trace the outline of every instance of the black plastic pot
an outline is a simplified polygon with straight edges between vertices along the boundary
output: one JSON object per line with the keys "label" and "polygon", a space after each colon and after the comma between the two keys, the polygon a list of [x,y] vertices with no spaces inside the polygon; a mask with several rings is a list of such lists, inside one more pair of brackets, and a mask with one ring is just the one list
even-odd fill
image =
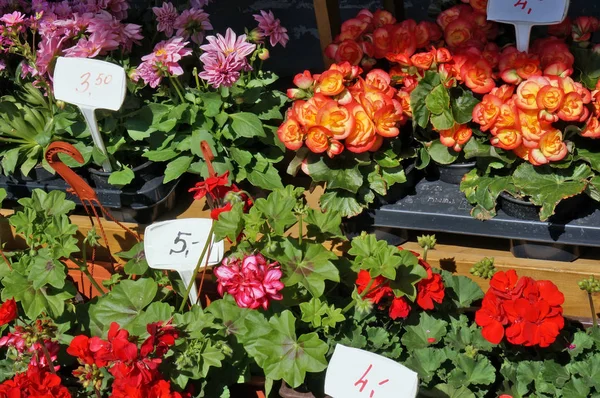
{"label": "black plastic pot", "polygon": [[536,259],[550,261],[572,262],[581,256],[581,250],[579,246],[575,246],[562,244],[556,244],[536,242],[524,240],[514,240],[510,239],[510,250],[513,255],[518,258]]}
{"label": "black plastic pot", "polygon": [[475,168],[476,162],[474,161],[472,162],[455,163],[447,165],[443,165],[437,164],[437,168],[439,175],[439,179],[444,182],[451,184],[458,185],[461,183],[463,176]]}
{"label": "black plastic pot", "polygon": [[[126,187],[131,190],[138,189],[145,184],[144,183],[152,180],[159,176],[164,176],[164,166],[159,163],[157,163],[150,161],[146,162],[133,168],[132,171],[134,172],[135,178],[133,182]],[[120,189],[107,181],[112,173],[93,168],[88,168],[92,182],[96,188],[105,189]]]}
{"label": "black plastic pot", "polygon": [[[550,219],[551,222],[558,223],[566,223],[575,219],[587,216],[595,210],[595,205],[586,194],[580,194],[573,197],[565,199],[556,206],[555,214]],[[539,221],[539,213],[540,207],[533,204],[531,202],[516,198],[506,192],[502,192],[499,197],[500,208],[508,215],[512,217],[524,220]]]}
{"label": "black plastic pot", "polygon": [[505,192],[501,192],[499,198],[499,203],[502,210],[508,215],[515,218],[534,221],[539,221],[539,207],[528,201],[516,198]]}

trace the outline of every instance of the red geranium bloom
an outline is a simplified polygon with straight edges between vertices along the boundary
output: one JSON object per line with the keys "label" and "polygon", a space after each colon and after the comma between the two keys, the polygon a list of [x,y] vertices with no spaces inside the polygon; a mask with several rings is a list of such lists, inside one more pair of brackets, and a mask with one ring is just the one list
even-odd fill
{"label": "red geranium bloom", "polygon": [[367,287],[371,283],[368,293],[363,297],[370,299],[374,304],[378,304],[385,296],[392,294],[392,289],[389,287],[387,279],[382,276],[376,277],[372,284],[371,281],[372,279],[369,272],[370,271],[362,270],[359,273],[356,281],[358,293],[362,294]]}
{"label": "red geranium bloom", "polygon": [[140,354],[143,357],[147,357],[150,353],[155,352],[156,357],[163,357],[169,349],[169,348],[175,344],[175,340],[179,337],[179,333],[177,329],[168,322],[165,325],[161,320],[160,322],[152,323],[147,325],[147,331],[150,335],[144,342],[141,347]]}
{"label": "red geranium bloom", "polygon": [[16,303],[14,299],[9,299],[3,303],[0,307],[0,326],[4,325],[16,319],[17,315],[17,308]]}
{"label": "red geranium bloom", "polygon": [[407,301],[402,297],[395,297],[392,301],[389,310],[389,315],[391,319],[405,318],[409,315],[411,308]]}
{"label": "red geranium bloom", "polygon": [[109,329],[107,342],[97,337],[92,337],[90,340],[90,349],[94,355],[98,367],[105,367],[109,362],[117,360],[134,360],[137,356],[137,346],[129,341],[129,333],[125,330],[120,328],[118,323],[113,322]]}
{"label": "red geranium bloom", "polygon": [[195,192],[194,197],[195,200],[199,200],[205,197],[207,194],[214,198],[218,197],[219,187],[227,187],[228,182],[229,170],[220,176],[212,176],[207,178],[203,181],[197,182],[194,188],[190,188],[188,192]]}
{"label": "red geranium bloom", "polygon": [[504,336],[504,325],[508,322],[501,303],[501,300],[491,292],[488,292],[485,296],[482,302],[482,307],[475,313],[475,320],[476,324],[482,327],[482,334],[485,339],[494,344],[499,344]]}
{"label": "red geranium bloom", "polygon": [[416,302],[423,310],[432,310],[434,307],[434,302],[441,303],[445,296],[445,289],[441,275],[433,273],[431,278],[422,280],[416,285],[418,290]]}
{"label": "red geranium bloom", "polygon": [[78,358],[83,364],[94,364],[95,360],[94,356],[92,352],[89,347],[90,345],[90,340],[87,336],[83,335],[79,335],[74,337],[67,349],[68,354]]}

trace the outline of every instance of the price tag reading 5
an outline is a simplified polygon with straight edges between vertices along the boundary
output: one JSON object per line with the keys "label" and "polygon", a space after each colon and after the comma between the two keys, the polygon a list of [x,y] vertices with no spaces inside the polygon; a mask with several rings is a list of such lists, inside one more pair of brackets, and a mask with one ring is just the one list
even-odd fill
{"label": "price tag reading 5", "polygon": [[124,102],[126,78],[124,69],[117,65],[103,61],[81,58],[70,58],[60,57],[57,61],[54,76],[55,96],[59,99],[80,106],[81,108],[118,110]]}

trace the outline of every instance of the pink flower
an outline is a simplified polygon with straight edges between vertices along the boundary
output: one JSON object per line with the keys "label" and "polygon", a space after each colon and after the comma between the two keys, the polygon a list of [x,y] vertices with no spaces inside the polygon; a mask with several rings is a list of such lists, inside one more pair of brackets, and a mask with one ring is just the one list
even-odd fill
{"label": "pink flower", "polygon": [[6,69],[6,64],[4,60],[0,60],[0,71],[2,71]]}
{"label": "pink flower", "polygon": [[231,54],[226,56],[222,53],[205,53],[200,58],[204,65],[204,70],[197,75],[215,88],[223,86],[230,87],[239,79],[240,72],[245,66]]}
{"label": "pink flower", "polygon": [[[50,66],[56,57],[60,55],[62,51],[64,40],[65,39],[57,36],[51,36],[46,39],[41,41],[38,48],[37,55],[36,64],[37,73],[44,75],[48,72]],[[36,74],[36,72],[32,73]]]}
{"label": "pink flower", "polygon": [[190,7],[193,8],[198,9],[202,9],[209,4],[211,0],[191,0],[190,3]]}
{"label": "pink flower", "polygon": [[243,260],[233,258],[225,258],[220,266],[213,271],[217,277],[218,283],[217,289],[222,296],[227,293],[233,296],[237,304],[241,308],[245,308],[256,309],[260,307],[266,310],[269,306],[270,300],[282,300],[283,296],[280,293],[284,285],[280,280],[282,276],[282,272],[277,262],[273,263],[267,264],[266,259],[260,254],[245,256]]}
{"label": "pink flower", "polygon": [[123,20],[127,18],[127,11],[129,8],[128,0],[99,0],[105,4],[104,9],[107,10],[119,20]]}
{"label": "pink flower", "polygon": [[173,36],[175,26],[175,22],[179,15],[176,9],[172,3],[163,2],[162,7],[153,7],[152,9],[155,15],[158,22],[157,31],[164,32],[167,37]]}
{"label": "pink flower", "polygon": [[201,44],[204,38],[204,32],[208,30],[214,29],[209,20],[209,15],[201,9],[191,8],[193,9],[186,10],[176,19],[174,27],[178,29],[176,34],[186,39],[191,38],[191,40],[197,44]]}
{"label": "pink flower", "polygon": [[20,12],[16,11],[12,13],[3,15],[0,19],[0,21],[5,23],[5,25],[9,27],[16,26],[22,24],[25,20],[25,15]]}
{"label": "pink flower", "polygon": [[260,33],[263,37],[269,37],[271,46],[275,46],[278,43],[285,47],[289,39],[286,28],[282,27],[280,20],[275,18],[273,13],[271,11],[267,12],[261,10],[260,15],[258,14],[253,15],[254,19],[258,22],[258,26]]}
{"label": "pink flower", "polygon": [[178,62],[184,57],[191,54],[193,51],[185,46],[190,42],[183,42],[182,37],[174,37],[166,41],[159,42],[154,48],[153,53],[142,57],[142,64],[137,68],[136,79],[143,78],[144,82],[154,88],[158,86],[165,75],[178,76],[184,73]]}
{"label": "pink flower", "polygon": [[252,69],[245,58],[254,51],[256,47],[256,45],[247,42],[244,34],[237,37],[232,29],[228,28],[224,37],[218,33],[216,36],[209,36],[205,39],[210,43],[199,47],[208,54],[214,56],[219,53],[227,57],[230,55],[238,62],[243,65],[243,69],[247,71]]}

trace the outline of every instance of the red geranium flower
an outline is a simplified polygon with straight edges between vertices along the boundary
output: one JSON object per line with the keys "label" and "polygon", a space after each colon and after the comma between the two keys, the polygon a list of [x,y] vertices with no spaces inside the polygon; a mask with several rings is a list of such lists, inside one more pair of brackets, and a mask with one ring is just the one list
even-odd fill
{"label": "red geranium flower", "polygon": [[494,344],[499,344],[504,336],[504,326],[507,322],[507,319],[499,298],[489,291],[483,299],[481,309],[476,312],[475,319],[476,324],[482,327],[482,334],[485,339]]}
{"label": "red geranium flower", "polygon": [[94,355],[90,349],[90,340],[87,336],[83,335],[79,335],[74,337],[66,351],[68,354],[78,358],[82,364],[88,364],[90,365],[95,363]]}
{"label": "red geranium flower", "polygon": [[416,285],[418,290],[416,303],[424,310],[430,310],[434,309],[434,302],[441,303],[445,296],[445,289],[441,275],[437,274],[433,274],[431,278],[422,280]]}
{"label": "red geranium flower", "polygon": [[9,299],[3,303],[0,307],[0,326],[4,325],[16,319],[17,315],[17,308],[16,303],[14,299]]}
{"label": "red geranium flower", "polygon": [[195,200],[199,200],[205,197],[207,194],[214,198],[218,197],[219,187],[227,187],[228,182],[229,170],[220,176],[212,176],[207,178],[203,181],[196,183],[195,187],[189,189],[189,192],[195,192],[194,197]]}
{"label": "red geranium flower", "polygon": [[407,301],[402,297],[395,297],[392,301],[389,310],[389,315],[391,319],[405,318],[409,315],[411,308]]}
{"label": "red geranium flower", "polygon": [[392,294],[392,290],[388,284],[388,280],[382,276],[377,276],[371,284],[372,279],[369,272],[370,271],[362,270],[359,273],[356,281],[358,293],[362,294],[365,289],[370,285],[369,290],[364,297],[370,299],[374,304],[378,304],[385,296]]}

